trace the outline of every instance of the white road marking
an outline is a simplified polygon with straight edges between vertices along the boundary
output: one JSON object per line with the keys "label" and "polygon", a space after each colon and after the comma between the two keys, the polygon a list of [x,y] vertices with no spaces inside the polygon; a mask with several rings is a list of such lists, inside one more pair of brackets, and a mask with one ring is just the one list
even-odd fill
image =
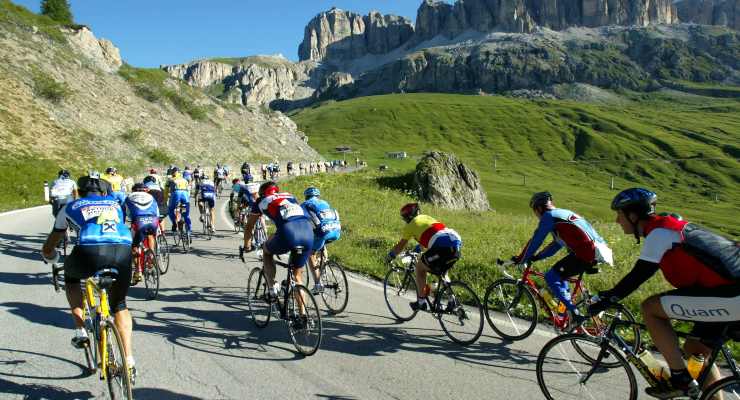
{"label": "white road marking", "polygon": [[49,207],[47,208],[51,208],[51,207],[52,206],[49,204],[38,206],[22,209],[19,209],[0,213],[0,217],[2,217],[16,214],[25,212],[39,209]]}

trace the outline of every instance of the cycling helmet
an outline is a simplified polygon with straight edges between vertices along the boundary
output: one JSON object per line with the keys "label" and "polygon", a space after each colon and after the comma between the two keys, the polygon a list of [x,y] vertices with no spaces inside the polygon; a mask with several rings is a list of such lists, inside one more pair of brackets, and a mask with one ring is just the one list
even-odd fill
{"label": "cycling helmet", "polygon": [[238,178],[234,178],[233,180],[232,178],[232,184],[236,184],[239,183],[240,180]]}
{"label": "cycling helmet", "polygon": [[149,188],[143,183],[137,183],[133,185],[132,190],[134,192],[148,192],[149,190]]}
{"label": "cycling helmet", "polygon": [[156,183],[157,182],[154,176],[148,176],[144,178],[142,182],[145,184],[154,183]]}
{"label": "cycling helmet", "polygon": [[190,170],[190,167],[186,165],[185,168],[185,170]]}
{"label": "cycling helmet", "polygon": [[622,191],[613,198],[611,205],[611,209],[616,211],[621,209],[625,214],[634,213],[638,215],[638,219],[645,219],[649,216],[655,214],[655,207],[657,200],[657,195],[653,192],[649,190],[641,188],[631,188]]}
{"label": "cycling helmet", "polygon": [[420,212],[420,207],[418,203],[409,203],[401,207],[400,214],[404,221],[408,223],[416,217]]}
{"label": "cycling helmet", "polygon": [[91,194],[103,194],[107,191],[105,185],[101,182],[99,173],[96,171],[91,171],[87,176],[83,176],[79,178],[77,182],[78,190],[84,196]]}
{"label": "cycling helmet", "polygon": [[155,174],[157,173],[156,169],[152,168],[150,168],[149,173],[151,174]]}
{"label": "cycling helmet", "polygon": [[180,171],[178,167],[172,167],[170,173],[172,176],[176,176],[179,172]]}
{"label": "cycling helmet", "polygon": [[313,197],[319,197],[320,195],[320,191],[318,188],[311,186],[313,187],[308,187],[303,193],[306,199]]}
{"label": "cycling helmet", "polygon": [[274,181],[266,181],[260,185],[258,192],[259,197],[263,197],[271,195],[279,191],[279,188]]}
{"label": "cycling helmet", "polygon": [[106,173],[108,173],[108,174],[117,172],[117,169],[114,167],[110,166],[106,168]]}
{"label": "cycling helmet", "polygon": [[100,179],[100,173],[96,170],[90,170],[88,173],[88,177],[91,178],[96,179]]}
{"label": "cycling helmet", "polygon": [[530,200],[529,205],[531,209],[536,209],[534,208],[545,206],[552,201],[552,197],[551,193],[547,191],[537,192],[533,194]]}
{"label": "cycling helmet", "polygon": [[68,178],[70,177],[70,175],[69,171],[65,169],[61,169],[58,173],[58,175],[59,177]]}

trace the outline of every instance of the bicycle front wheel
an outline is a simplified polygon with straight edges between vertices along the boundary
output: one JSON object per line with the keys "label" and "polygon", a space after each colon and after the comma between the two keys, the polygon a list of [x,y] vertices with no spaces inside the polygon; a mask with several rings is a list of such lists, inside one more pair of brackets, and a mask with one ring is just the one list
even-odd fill
{"label": "bicycle front wheel", "polygon": [[[636,323],[634,316],[626,309],[610,308],[588,319],[582,326],[582,332],[575,332],[597,337],[605,335],[613,319],[617,318],[621,320]],[[614,332],[619,336],[635,351],[640,348],[641,342],[639,326],[635,324],[628,326],[619,326]],[[618,366],[618,362],[608,357],[607,356],[601,363],[607,367]],[[578,352],[586,359],[591,362],[596,361],[591,358],[589,353],[585,351],[581,351],[577,344],[573,344]]]}
{"label": "bicycle front wheel", "polygon": [[385,276],[383,289],[385,301],[392,315],[400,321],[408,321],[414,318],[418,311],[410,308],[410,302],[417,300],[417,289],[414,276],[404,269],[396,267],[392,267]]}
{"label": "bicycle front wheel", "polygon": [[106,347],[107,359],[103,360],[105,363],[105,375],[110,395],[112,400],[125,399],[133,399],[132,392],[131,376],[124,352],[122,340],[118,330],[112,321],[104,322],[103,331],[106,338]]}
{"label": "bicycle front wheel", "polygon": [[707,388],[703,393],[700,400],[713,400],[717,399],[730,400],[740,400],[740,380],[733,376],[729,376],[714,383]]}
{"label": "bicycle front wheel", "polygon": [[482,332],[484,322],[484,318],[481,304],[477,296],[468,285],[462,282],[454,281],[444,287],[440,294],[439,305],[439,322],[446,335],[455,342],[462,345],[469,345],[475,342],[480,336]]}
{"label": "bicycle front wheel", "polygon": [[[637,398],[638,389],[634,374],[626,359],[611,345],[605,342],[601,344],[601,339],[579,334],[566,334],[555,338],[549,341],[540,352],[537,360],[536,369],[538,384],[546,398],[550,400],[561,399],[593,399],[616,400],[626,399],[633,400]],[[581,351],[589,352],[591,360],[608,357],[618,366],[608,367],[601,362],[597,364],[586,359],[581,355]]]}
{"label": "bicycle front wheel", "polygon": [[157,264],[158,264],[159,260],[151,249],[147,248],[144,255],[143,279],[145,284],[146,292],[146,297],[148,300],[152,300],[156,298],[158,294],[160,279],[160,269]]}
{"label": "bicycle front wheel", "polygon": [[180,240],[184,253],[188,253],[191,247],[190,238],[191,234],[186,227],[183,227],[180,232],[181,237]]}
{"label": "bicycle front wheel", "polygon": [[255,266],[250,273],[247,285],[246,292],[248,307],[254,322],[257,327],[262,328],[266,326],[270,320],[272,305],[268,298],[268,283],[261,268]]}
{"label": "bicycle front wheel", "polygon": [[315,299],[307,288],[301,285],[295,285],[289,294],[286,309],[286,315],[289,332],[292,340],[298,352],[306,356],[314,355],[320,346],[322,335],[322,328],[320,312]]}
{"label": "bicycle front wheel", "polygon": [[531,335],[536,326],[538,310],[534,297],[526,286],[518,281],[511,279],[500,279],[491,284],[485,292],[484,303],[486,320],[493,330],[503,338],[512,341],[521,340]]}
{"label": "bicycle front wheel", "polygon": [[157,253],[158,261],[157,265],[160,271],[160,275],[166,274],[169,268],[170,260],[170,255],[168,243],[165,234],[160,234],[156,236],[157,247],[156,251]]}
{"label": "bicycle front wheel", "polygon": [[338,314],[345,310],[348,302],[349,290],[348,282],[346,274],[343,268],[337,263],[333,261],[327,261],[321,279],[323,290],[321,294],[322,299],[330,314]]}

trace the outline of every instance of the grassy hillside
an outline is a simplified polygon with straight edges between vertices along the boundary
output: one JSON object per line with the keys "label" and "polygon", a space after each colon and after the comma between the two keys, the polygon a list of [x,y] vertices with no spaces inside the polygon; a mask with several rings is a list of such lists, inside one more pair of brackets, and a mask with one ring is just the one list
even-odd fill
{"label": "grassy hillside", "polygon": [[[554,194],[557,204],[603,221],[613,219],[608,205],[617,190],[637,185],[647,186],[658,192],[661,208],[676,211],[695,221],[707,224],[733,235],[740,235],[740,207],[736,200],[740,195],[740,102],[735,99],[721,99],[671,92],[658,92],[650,94],[624,94],[625,102],[614,106],[558,101],[531,101],[492,96],[472,96],[441,94],[408,94],[367,97],[341,102],[332,102],[296,113],[293,118],[309,137],[309,143],[326,157],[337,158],[334,147],[347,144],[359,153],[347,157],[367,159],[371,167],[387,163],[391,175],[402,175],[412,170],[418,156],[430,148],[453,152],[478,171],[493,207],[500,213],[529,216],[527,200],[533,191],[548,190]],[[411,157],[405,161],[384,158],[387,151],[407,151]],[[612,177],[615,188],[610,190]]]}

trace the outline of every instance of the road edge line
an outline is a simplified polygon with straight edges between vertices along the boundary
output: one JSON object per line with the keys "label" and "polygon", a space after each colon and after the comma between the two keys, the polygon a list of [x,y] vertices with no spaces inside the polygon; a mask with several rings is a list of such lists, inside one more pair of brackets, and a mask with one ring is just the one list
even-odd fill
{"label": "road edge line", "polygon": [[27,208],[21,209],[12,210],[0,213],[0,217],[2,217],[30,211],[48,207],[51,208],[51,204],[44,204],[46,205],[41,205]]}

